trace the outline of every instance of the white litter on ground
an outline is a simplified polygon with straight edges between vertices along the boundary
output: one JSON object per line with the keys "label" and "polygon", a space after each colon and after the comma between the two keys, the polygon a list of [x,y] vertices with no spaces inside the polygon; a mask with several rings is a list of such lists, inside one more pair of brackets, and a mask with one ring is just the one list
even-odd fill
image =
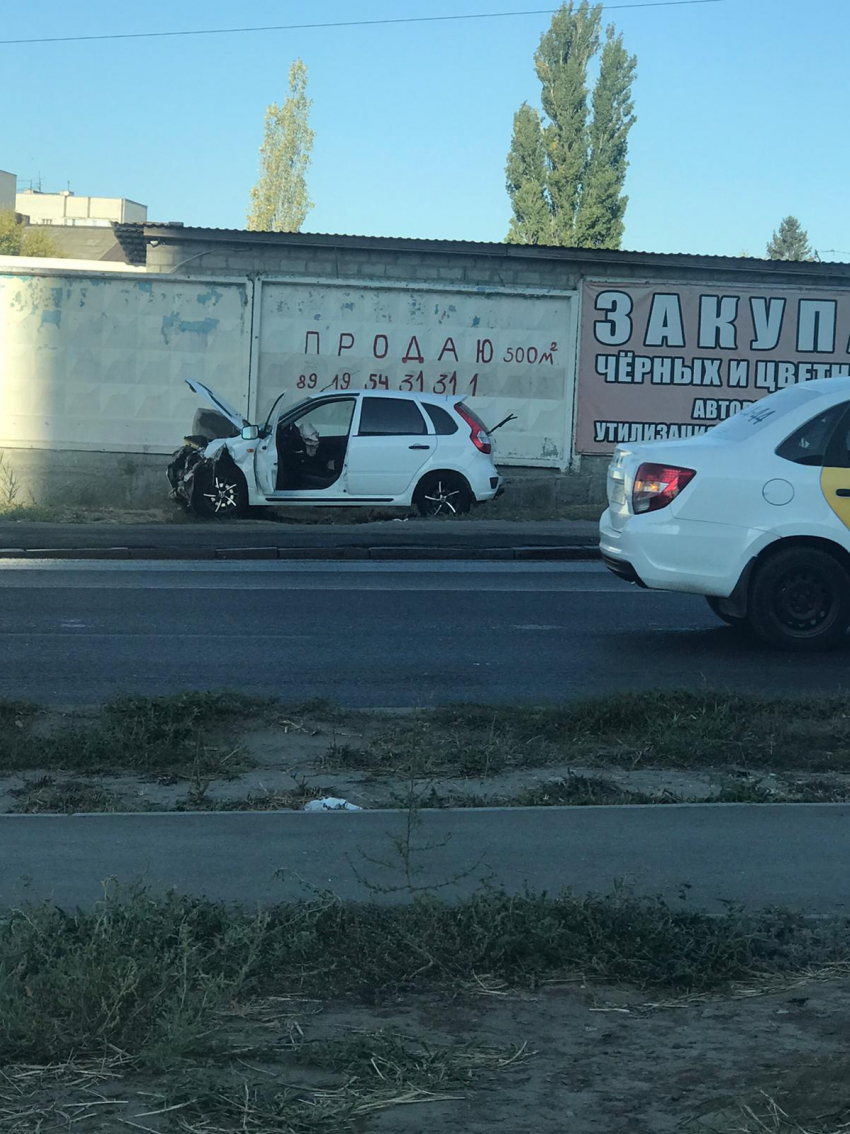
{"label": "white litter on ground", "polygon": [[303,810],[309,812],[332,811],[361,811],[362,808],[342,798],[332,797],[324,797],[324,798],[312,800],[305,804]]}

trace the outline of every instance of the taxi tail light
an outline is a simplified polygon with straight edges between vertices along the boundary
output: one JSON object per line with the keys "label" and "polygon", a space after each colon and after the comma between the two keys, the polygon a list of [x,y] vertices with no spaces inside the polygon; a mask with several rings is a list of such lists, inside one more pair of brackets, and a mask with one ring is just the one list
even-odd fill
{"label": "taxi tail light", "polygon": [[635,515],[663,509],[674,500],[696,475],[696,470],[654,463],[642,463],[639,468],[635,477],[632,495],[632,510]]}

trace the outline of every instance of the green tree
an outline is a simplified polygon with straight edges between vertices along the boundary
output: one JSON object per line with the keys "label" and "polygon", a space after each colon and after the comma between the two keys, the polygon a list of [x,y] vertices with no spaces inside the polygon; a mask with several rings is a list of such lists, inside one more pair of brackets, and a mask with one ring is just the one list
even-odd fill
{"label": "green tree", "polygon": [[21,254],[22,240],[22,228],[17,222],[14,210],[0,210],[0,255],[16,256]]}
{"label": "green tree", "polygon": [[548,166],[547,186],[551,205],[553,244],[573,245],[575,241],[575,222],[589,150],[587,69],[591,58],[598,52],[601,4],[591,9],[587,0],[583,0],[578,9],[574,10],[572,2],[564,5],[553,17],[549,31],[543,35],[535,57],[535,68],[542,85],[542,106],[548,121],[543,130]]}
{"label": "green tree", "polygon": [[513,140],[506,167],[507,184],[513,205],[513,214],[507,239],[508,243],[525,244],[550,244],[552,240],[552,219],[546,187],[546,160],[541,120],[538,112],[524,102],[514,117]]}
{"label": "green tree", "polygon": [[767,257],[774,260],[799,261],[809,261],[815,259],[807,234],[796,217],[788,215],[781,222],[778,230],[774,232],[771,239],[767,245]]}
{"label": "green tree", "polygon": [[62,257],[62,254],[55,244],[49,233],[40,228],[28,227],[19,224],[14,210],[0,210],[0,255],[35,257]]}
{"label": "green tree", "polygon": [[629,199],[622,193],[627,167],[628,136],[635,119],[631,90],[636,68],[636,57],[627,53],[623,45],[622,36],[615,34],[613,27],[608,27],[602,52],[600,70],[593,94],[593,114],[590,129],[590,154],[582,185],[582,190],[575,225],[576,244],[581,247],[619,248],[624,231],[623,219]]}
{"label": "green tree", "polygon": [[293,232],[299,231],[312,205],[307,191],[306,172],[311,160],[310,155],[315,135],[309,125],[309,115],[312,102],[306,95],[308,77],[307,66],[299,58],[289,67],[289,93],[282,105],[272,104],[266,110],[264,139],[260,151],[261,172],[258,182],[251,191],[251,206],[246,225],[250,230]]}
{"label": "green tree", "polygon": [[[549,29],[542,37],[535,58],[535,71],[542,85],[541,99],[545,120],[536,119],[543,143],[542,172],[529,155],[535,154],[532,108],[521,108],[514,120],[514,134],[506,168],[507,186],[513,210],[509,242],[533,242],[532,235],[548,230],[543,223],[529,224],[529,215],[538,216],[538,201],[544,201],[549,214],[548,243],[565,246],[619,247],[623,232],[623,218],[628,199],[622,193],[627,165],[627,136],[635,120],[631,92],[637,59],[626,52],[620,35],[608,26],[592,99],[592,118],[588,87],[588,67],[600,50],[602,4],[590,5],[589,0],[582,0],[577,7],[569,0],[554,15]],[[518,179],[517,169],[528,174]]]}
{"label": "green tree", "polygon": [[52,257],[63,258],[64,254],[59,250],[50,234],[41,228],[33,227],[24,228],[23,233],[21,255],[33,257]]}

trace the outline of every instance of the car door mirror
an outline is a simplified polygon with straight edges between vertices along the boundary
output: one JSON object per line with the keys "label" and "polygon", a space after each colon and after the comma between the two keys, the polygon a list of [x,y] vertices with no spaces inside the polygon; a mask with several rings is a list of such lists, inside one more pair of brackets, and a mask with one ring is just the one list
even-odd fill
{"label": "car door mirror", "polygon": [[254,425],[247,425],[242,428],[241,435],[242,439],[246,441],[254,441],[258,439],[260,432],[258,427]]}

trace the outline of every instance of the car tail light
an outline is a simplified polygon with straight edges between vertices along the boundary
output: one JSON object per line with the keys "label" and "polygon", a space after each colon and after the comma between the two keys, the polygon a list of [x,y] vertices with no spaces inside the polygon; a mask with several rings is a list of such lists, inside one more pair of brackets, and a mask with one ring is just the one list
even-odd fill
{"label": "car tail light", "polygon": [[696,475],[696,471],[692,469],[653,463],[642,463],[638,469],[634,483],[632,497],[632,510],[636,514],[659,510],[671,503]]}
{"label": "car tail light", "polygon": [[470,438],[477,449],[481,452],[488,455],[492,453],[492,445],[484,425],[477,416],[461,402],[454,406],[456,411],[470,427]]}

